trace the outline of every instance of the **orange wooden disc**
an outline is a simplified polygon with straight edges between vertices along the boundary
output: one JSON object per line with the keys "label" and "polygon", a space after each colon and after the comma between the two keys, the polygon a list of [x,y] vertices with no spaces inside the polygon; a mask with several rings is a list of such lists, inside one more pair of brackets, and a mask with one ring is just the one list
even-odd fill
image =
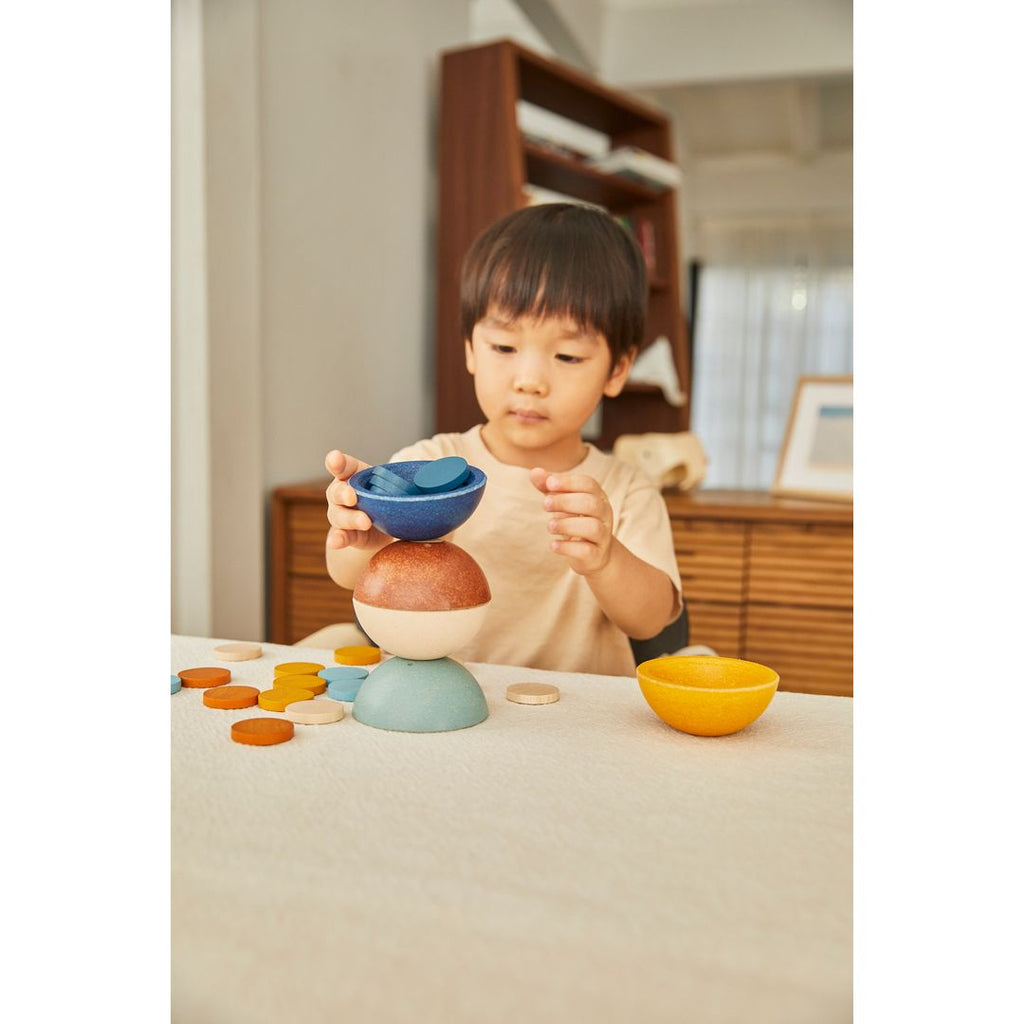
{"label": "orange wooden disc", "polygon": [[259,693],[257,688],[250,686],[233,685],[235,686],[224,686],[208,689],[203,693],[203,701],[206,706],[219,709],[239,709],[253,706],[257,704]]}
{"label": "orange wooden disc", "polygon": [[275,687],[259,693],[258,704],[262,709],[272,711],[282,711],[291,703],[313,699],[313,695],[309,690],[289,687]]}
{"label": "orange wooden disc", "polygon": [[380,661],[381,655],[379,648],[371,646],[345,646],[335,650],[334,657],[336,663],[344,665],[363,665],[374,664]]}
{"label": "orange wooden disc", "polygon": [[183,687],[205,688],[223,685],[231,681],[231,670],[217,667],[200,667],[181,670],[177,672]]}
{"label": "orange wooden disc", "polygon": [[294,724],[289,720],[258,717],[242,720],[234,723],[231,727],[231,738],[236,742],[252,745],[271,745],[281,743],[291,739],[294,735]]}

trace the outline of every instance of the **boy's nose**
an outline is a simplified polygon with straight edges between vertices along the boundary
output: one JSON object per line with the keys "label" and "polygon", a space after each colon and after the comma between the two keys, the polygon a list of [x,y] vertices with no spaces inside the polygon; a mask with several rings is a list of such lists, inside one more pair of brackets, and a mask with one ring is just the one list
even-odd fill
{"label": "boy's nose", "polygon": [[547,388],[544,382],[538,375],[532,374],[518,374],[515,379],[514,386],[517,393],[534,394],[542,396],[546,394]]}
{"label": "boy's nose", "polygon": [[534,362],[529,360],[522,360],[516,368],[514,379],[514,387],[517,393],[544,395],[547,390],[545,376]]}

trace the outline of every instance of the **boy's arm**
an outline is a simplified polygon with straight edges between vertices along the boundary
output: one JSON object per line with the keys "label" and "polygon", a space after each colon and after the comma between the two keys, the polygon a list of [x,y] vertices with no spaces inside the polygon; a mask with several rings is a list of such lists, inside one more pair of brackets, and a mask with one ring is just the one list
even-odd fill
{"label": "boy's arm", "polygon": [[585,578],[604,613],[631,638],[646,639],[656,636],[670,621],[676,606],[676,589],[668,574],[634,554],[613,534],[613,512],[606,494],[596,480],[583,474],[548,474],[540,467],[531,470],[531,481],[544,495],[544,507],[553,514],[548,527],[553,535],[551,550],[567,559],[572,569]]}
{"label": "boy's arm", "polygon": [[667,574],[634,555],[616,538],[611,539],[608,561],[604,568],[586,575],[587,582],[604,613],[629,637],[641,640],[654,637],[668,624],[675,602],[675,588]]}

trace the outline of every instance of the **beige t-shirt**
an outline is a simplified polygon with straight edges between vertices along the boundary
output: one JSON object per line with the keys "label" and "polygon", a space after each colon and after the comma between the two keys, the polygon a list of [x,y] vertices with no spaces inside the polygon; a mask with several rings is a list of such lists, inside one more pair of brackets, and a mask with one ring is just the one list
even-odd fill
{"label": "beige t-shirt", "polygon": [[[543,495],[530,483],[529,470],[498,462],[483,442],[479,425],[464,433],[439,434],[398,451],[390,461],[432,459],[456,455],[482,470],[487,477],[483,498],[473,515],[449,538],[473,556],[487,577],[493,597],[483,626],[472,642],[452,655],[460,660],[600,674],[633,675],[635,666],[628,638],[601,610],[584,577],[572,571],[564,557],[550,551],[549,512],[543,508]],[[570,472],[590,475],[603,487],[613,510],[613,533],[631,553],[669,575],[674,588],[673,619],[682,611],[681,585],[667,509],[659,490],[647,477],[622,461],[587,444],[587,457]]]}

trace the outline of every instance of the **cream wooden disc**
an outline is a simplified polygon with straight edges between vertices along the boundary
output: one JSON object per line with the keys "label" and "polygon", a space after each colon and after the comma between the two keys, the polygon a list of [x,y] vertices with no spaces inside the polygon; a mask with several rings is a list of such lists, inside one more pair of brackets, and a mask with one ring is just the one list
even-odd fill
{"label": "cream wooden disc", "polygon": [[225,661],[242,661],[256,659],[262,657],[262,648],[258,643],[239,642],[223,644],[215,648],[214,652],[218,660]]}
{"label": "cream wooden disc", "polygon": [[315,699],[296,702],[288,705],[284,710],[284,717],[293,722],[301,724],[325,724],[335,722],[344,718],[345,712],[344,706],[339,702],[332,699],[316,700]]}
{"label": "cream wooden disc", "polygon": [[509,685],[506,690],[506,697],[510,701],[522,704],[545,704],[557,702],[560,698],[560,692],[558,687],[550,684],[532,683],[519,683]]}

